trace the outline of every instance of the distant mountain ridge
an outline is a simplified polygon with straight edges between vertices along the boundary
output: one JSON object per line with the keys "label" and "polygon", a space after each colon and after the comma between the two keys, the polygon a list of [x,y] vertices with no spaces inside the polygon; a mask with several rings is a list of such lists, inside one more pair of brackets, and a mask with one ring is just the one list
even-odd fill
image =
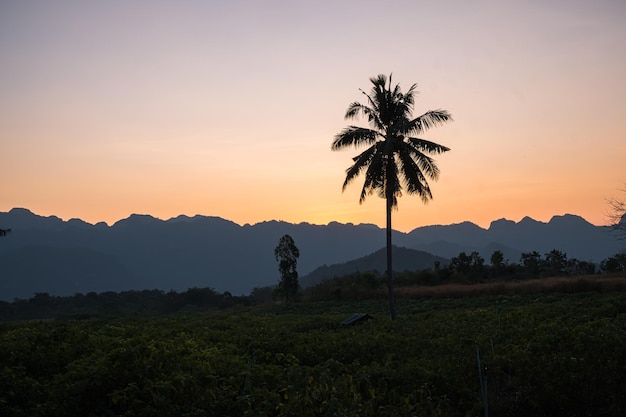
{"label": "distant mountain ridge", "polygon": [[[249,293],[252,288],[275,284],[279,278],[273,251],[281,236],[289,233],[302,253],[298,265],[299,274],[303,277],[321,266],[342,263],[371,254],[385,246],[385,230],[373,225],[341,224],[333,221],[327,225],[293,224],[275,220],[249,225],[239,225],[223,218],[199,215],[192,217],[182,215],[168,220],[161,220],[148,215],[132,215],[109,226],[104,223],[91,224],[78,219],[64,221],[55,216],[39,216],[26,209],[15,208],[7,212],[0,212],[0,227],[13,229],[11,234],[0,239],[0,301],[32,297],[34,292],[48,292],[53,295],[70,295],[77,292],[100,291],[118,291],[132,289],[155,289],[183,291],[192,287],[211,287],[219,291],[229,291],[236,295]],[[620,251],[626,243],[615,240],[608,227],[592,225],[578,215],[554,216],[547,224],[526,217],[517,223],[505,219],[495,220],[487,230],[469,222],[456,224],[420,227],[408,233],[394,231],[394,245],[426,252],[444,258],[475,250],[487,259],[494,250],[501,250],[511,262],[517,262],[522,252],[536,250],[542,254],[554,249],[564,251],[569,258],[598,262]]]}
{"label": "distant mountain ridge", "polygon": [[465,251],[478,250],[484,257],[496,250],[500,250],[513,262],[518,261],[521,253],[535,250],[543,254],[553,249],[557,249],[567,253],[568,257],[587,261],[598,262],[623,248],[624,242],[617,242],[609,226],[595,226],[579,216],[568,214],[553,216],[547,223],[537,221],[529,217],[525,217],[517,223],[506,219],[492,221],[488,229],[484,229],[470,222],[466,222],[445,226],[427,226],[416,229],[396,240],[396,244],[429,252],[446,257],[456,256],[461,250]]}

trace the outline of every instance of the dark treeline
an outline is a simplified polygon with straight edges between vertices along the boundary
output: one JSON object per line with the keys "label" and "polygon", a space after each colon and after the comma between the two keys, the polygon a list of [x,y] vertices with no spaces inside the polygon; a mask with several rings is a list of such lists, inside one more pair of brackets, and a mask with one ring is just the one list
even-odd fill
{"label": "dark treeline", "polygon": [[211,288],[191,288],[186,291],[180,293],[173,291],[166,292],[154,289],[150,290],[115,292],[76,294],[72,296],[53,296],[47,293],[36,293],[33,298],[26,300],[17,299],[10,303],[6,302],[0,302],[0,320],[44,319],[61,318],[86,318],[105,315],[116,316],[149,316],[162,315],[229,308],[239,305],[250,305],[255,303],[255,296],[262,295],[263,290],[254,290],[250,296],[233,296],[228,292],[220,293]]}
{"label": "dark treeline", "polygon": [[[277,295],[275,287],[254,288],[247,296],[234,296],[228,291],[221,293],[211,288],[191,288],[184,292],[149,290],[75,294],[71,296],[54,296],[44,292],[35,294],[28,300],[17,299],[12,302],[0,302],[0,320],[48,319],[61,318],[86,318],[105,315],[116,316],[152,316],[231,308],[239,306],[248,306],[274,301]],[[575,276],[626,272],[626,253],[617,254],[602,261],[600,265],[575,259],[568,259],[566,254],[556,249],[542,256],[536,251],[523,253],[518,263],[512,263],[505,259],[500,251],[493,252],[488,263],[476,251],[469,254],[462,252],[445,265],[435,264],[432,268],[419,271],[396,272],[394,279],[397,287],[432,286],[451,284],[469,284],[517,282],[539,278]],[[384,285],[384,275],[377,271],[364,271],[328,280],[300,291],[297,298],[301,300],[325,301],[372,298]]]}
{"label": "dark treeline", "polygon": [[407,271],[396,275],[398,284],[409,285],[437,285],[451,283],[471,284],[479,283],[533,279],[550,277],[592,275],[598,273],[614,273],[626,271],[626,253],[616,254],[602,261],[599,266],[591,262],[578,260],[574,258],[568,260],[567,253],[554,249],[543,256],[536,251],[522,253],[519,263],[513,263],[505,259],[502,251],[494,251],[490,257],[489,264],[477,251],[469,254],[462,252],[457,256],[452,258],[447,265],[442,266],[436,262],[434,268],[422,271],[412,272]]}

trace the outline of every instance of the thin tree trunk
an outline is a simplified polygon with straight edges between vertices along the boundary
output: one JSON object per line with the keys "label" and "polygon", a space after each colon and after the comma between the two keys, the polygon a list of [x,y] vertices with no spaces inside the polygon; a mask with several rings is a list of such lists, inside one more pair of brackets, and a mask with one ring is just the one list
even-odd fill
{"label": "thin tree trunk", "polygon": [[392,196],[387,195],[386,202],[386,241],[387,263],[387,277],[388,295],[391,321],[396,318],[396,312],[394,295],[393,284],[392,259],[392,226],[391,222],[392,202]]}

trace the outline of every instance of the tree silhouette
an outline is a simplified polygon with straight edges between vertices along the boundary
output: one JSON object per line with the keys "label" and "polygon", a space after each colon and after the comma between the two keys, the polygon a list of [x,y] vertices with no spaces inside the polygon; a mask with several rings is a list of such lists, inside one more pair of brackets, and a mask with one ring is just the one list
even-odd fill
{"label": "tree silhouette", "polygon": [[4,237],[5,236],[12,231],[10,230],[12,229],[0,229],[0,237]]}
{"label": "tree silhouette", "polygon": [[498,250],[496,250],[491,254],[490,261],[491,265],[496,268],[499,269],[503,268],[505,264],[504,259],[504,255],[502,251]]}
{"label": "tree silhouette", "polygon": [[463,281],[470,280],[474,282],[478,282],[485,276],[486,270],[484,264],[484,260],[477,251],[473,251],[469,256],[464,252],[462,252],[456,257],[451,258],[449,267],[452,271],[460,276]]}
{"label": "tree silhouette", "polygon": [[431,154],[440,154],[450,149],[439,144],[415,137],[431,128],[452,120],[450,114],[443,110],[430,111],[413,119],[412,115],[417,84],[413,84],[405,94],[401,90],[399,84],[392,86],[392,76],[380,75],[369,79],[373,85],[369,94],[361,90],[366,98],[366,105],[355,101],[349,105],[344,119],[354,119],[360,116],[367,117],[370,127],[348,126],[335,136],[331,149],[338,150],[350,147],[368,146],[366,150],[353,158],[354,164],[347,169],[343,189],[362,172],[365,171],[365,178],[359,201],[362,204],[366,197],[376,192],[379,197],[386,199],[386,241],[387,263],[387,284],[391,319],[396,317],[392,273],[391,214],[392,208],[397,208],[397,199],[405,189],[408,194],[417,194],[425,204],[433,197],[427,179],[437,180],[440,172]]}
{"label": "tree silhouette", "polygon": [[521,264],[526,271],[534,278],[538,278],[543,268],[543,262],[540,253],[536,251],[530,252],[525,252],[521,254],[520,260]]}
{"label": "tree silhouette", "polygon": [[492,251],[490,258],[490,262],[491,266],[490,271],[491,277],[494,278],[498,277],[504,272],[506,265],[503,252],[499,250]]}
{"label": "tree silhouette", "polygon": [[[612,228],[615,232],[618,239],[622,239],[626,240],[626,205],[625,200],[614,197],[607,199],[609,207],[609,211],[606,216]],[[620,190],[621,192],[626,193],[626,183]]]}
{"label": "tree silhouette", "polygon": [[566,274],[567,260],[567,256],[564,252],[554,249],[549,252],[545,254],[545,259],[544,263],[545,267],[545,273],[549,276],[560,276]]}
{"label": "tree silhouette", "polygon": [[601,270],[609,273],[626,272],[626,253],[619,253],[605,259],[601,262]]}
{"label": "tree silhouette", "polygon": [[274,251],[275,257],[279,264],[280,279],[277,291],[284,298],[286,303],[297,294],[298,286],[298,274],[296,268],[299,255],[299,249],[297,248],[293,239],[290,235],[286,234],[280,239],[278,244]]}

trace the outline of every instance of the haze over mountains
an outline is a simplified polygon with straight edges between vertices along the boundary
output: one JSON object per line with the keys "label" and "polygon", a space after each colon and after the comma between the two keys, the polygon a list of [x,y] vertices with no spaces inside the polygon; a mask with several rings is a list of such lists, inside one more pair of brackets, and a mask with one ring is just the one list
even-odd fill
{"label": "haze over mountains", "polygon": [[[11,228],[13,232],[0,240],[0,300],[10,301],[16,298],[31,298],[35,292],[47,292],[53,295],[71,295],[75,293],[151,289],[184,291],[192,287],[211,287],[218,291],[229,291],[236,295],[247,294],[255,287],[274,285],[278,279],[277,265],[273,251],[281,236],[290,233],[302,253],[297,268],[304,282],[307,274],[326,265],[347,262],[373,253],[385,246],[385,231],[377,226],[331,223],[327,225],[297,224],[275,221],[242,226],[221,218],[204,216],[180,216],[165,221],[146,215],[133,215],[110,226],[100,223],[93,225],[78,219],[64,221],[56,217],[41,217],[26,209],[16,209],[0,213],[0,228]],[[501,219],[493,222],[487,230],[469,222],[444,226],[420,227],[408,233],[394,231],[393,245],[424,251],[442,258],[449,258],[462,252],[478,251],[488,260],[493,250],[501,250],[510,262],[518,262],[521,253],[535,250],[543,254],[555,248],[566,253],[569,258],[598,262],[622,250],[625,244],[615,239],[609,227],[592,225],[580,217],[572,215],[554,216],[547,224],[527,217],[518,222]],[[433,258],[424,257],[428,264]]]}

